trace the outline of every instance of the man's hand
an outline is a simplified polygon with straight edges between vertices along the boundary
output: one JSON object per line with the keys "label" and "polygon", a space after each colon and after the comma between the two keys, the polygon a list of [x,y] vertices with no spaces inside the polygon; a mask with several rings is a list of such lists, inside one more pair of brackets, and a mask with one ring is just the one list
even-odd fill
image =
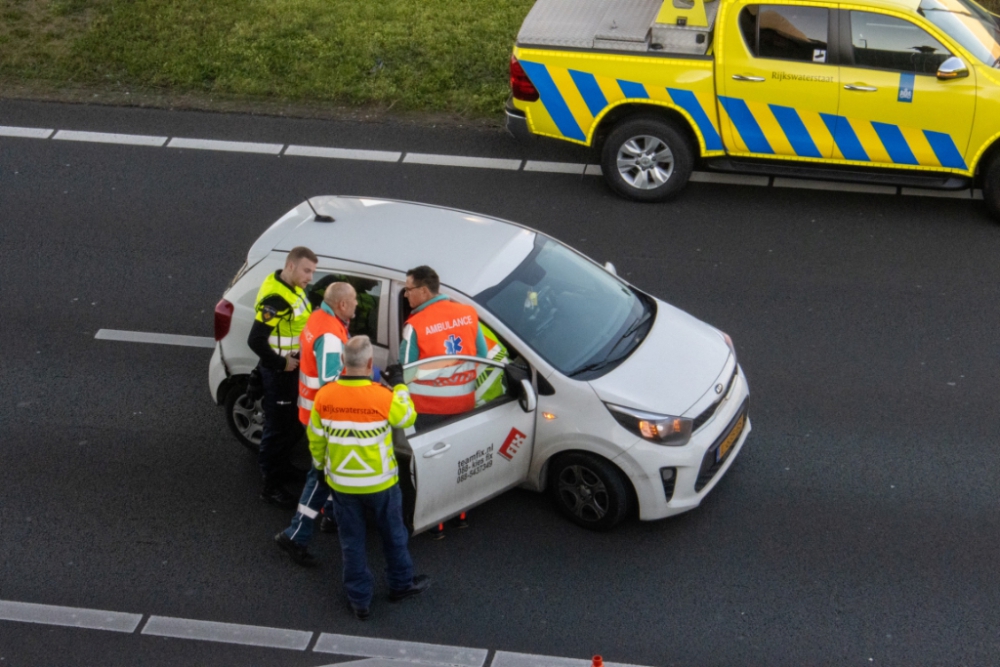
{"label": "man's hand", "polygon": [[285,370],[286,372],[293,371],[297,369],[299,365],[299,360],[291,356],[286,357]]}
{"label": "man's hand", "polygon": [[382,373],[383,378],[389,386],[393,387],[399,384],[404,384],[404,378],[402,365],[398,364],[390,364]]}

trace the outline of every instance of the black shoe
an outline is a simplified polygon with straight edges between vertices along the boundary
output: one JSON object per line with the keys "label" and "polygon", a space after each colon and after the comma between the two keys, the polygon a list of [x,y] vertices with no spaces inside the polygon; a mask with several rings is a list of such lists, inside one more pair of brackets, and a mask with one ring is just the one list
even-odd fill
{"label": "black shoe", "polygon": [[273,539],[279,547],[288,553],[291,558],[296,564],[306,567],[315,567],[319,562],[312,554],[308,552],[307,548],[294,542],[283,532],[279,532]]}
{"label": "black shoe", "polygon": [[338,531],[337,523],[333,517],[328,516],[324,513],[319,523],[319,530],[324,533],[331,533],[336,534]]}
{"label": "black shoe", "polygon": [[390,602],[398,602],[417,595],[425,591],[430,585],[431,581],[429,575],[416,575],[413,579],[409,588],[397,591],[390,591],[388,598]]}
{"label": "black shoe", "polygon": [[365,621],[369,619],[371,615],[370,608],[356,608],[352,606],[353,611],[355,616],[360,620]]}
{"label": "black shoe", "polygon": [[298,504],[298,499],[290,494],[279,486],[271,486],[264,488],[260,494],[260,498],[265,501],[282,509],[290,510],[296,508]]}

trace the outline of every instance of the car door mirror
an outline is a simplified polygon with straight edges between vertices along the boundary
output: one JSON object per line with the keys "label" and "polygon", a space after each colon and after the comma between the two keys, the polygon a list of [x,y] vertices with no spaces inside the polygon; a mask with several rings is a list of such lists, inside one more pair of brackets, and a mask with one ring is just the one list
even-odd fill
{"label": "car door mirror", "polygon": [[965,63],[958,57],[952,56],[943,62],[939,67],[937,74],[938,80],[950,80],[968,77],[969,71]]}
{"label": "car door mirror", "polygon": [[537,406],[537,398],[530,381],[526,379],[522,379],[520,385],[521,390],[518,400],[523,410],[527,413],[534,412]]}
{"label": "car door mirror", "polygon": [[617,276],[616,268],[615,268],[614,264],[609,261],[604,264],[604,268],[610,273]]}

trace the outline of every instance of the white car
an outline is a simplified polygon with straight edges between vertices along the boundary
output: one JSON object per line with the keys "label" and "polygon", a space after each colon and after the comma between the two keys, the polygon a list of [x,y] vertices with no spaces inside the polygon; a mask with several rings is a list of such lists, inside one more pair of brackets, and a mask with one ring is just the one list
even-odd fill
{"label": "white car", "polygon": [[377,367],[395,362],[408,304],[402,293],[407,269],[427,264],[439,272],[442,293],[473,307],[507,347],[510,355],[504,369],[508,394],[423,432],[397,433],[396,446],[404,492],[409,490],[408,519],[416,534],[516,486],[549,493],[564,515],[581,526],[605,531],[635,511],[642,520],[660,519],[696,508],[736,459],[750,432],[747,383],[728,335],[622,281],[609,263],[603,267],[552,238],[522,225],[463,211],[421,204],[367,198],[324,196],[305,201],[274,223],[253,245],[244,264],[216,308],[216,346],[209,367],[210,390],[217,403],[225,406],[232,431],[249,447],[259,443],[262,413],[245,396],[247,378],[258,360],[247,344],[257,290],[266,275],[282,268],[288,250],[307,245],[320,257],[315,282],[308,291],[317,304],[326,285],[333,279],[351,281],[359,295],[359,307],[350,332],[372,337]]}

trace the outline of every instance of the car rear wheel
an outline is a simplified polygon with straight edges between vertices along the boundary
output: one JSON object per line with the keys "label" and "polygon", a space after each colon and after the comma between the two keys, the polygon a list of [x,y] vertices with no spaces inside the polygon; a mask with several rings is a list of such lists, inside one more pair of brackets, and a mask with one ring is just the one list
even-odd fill
{"label": "car rear wheel", "polygon": [[996,153],[993,157],[983,173],[983,195],[984,201],[989,211],[996,221],[1000,221],[1000,153]]}
{"label": "car rear wheel", "polygon": [[596,531],[607,531],[622,521],[628,514],[630,507],[630,495],[621,474],[612,464],[597,456],[581,453],[562,455],[550,465],[549,492],[556,505],[565,516],[578,525]]}
{"label": "car rear wheel", "polygon": [[259,451],[260,442],[263,430],[264,418],[261,400],[251,401],[247,395],[247,381],[244,379],[233,383],[226,395],[225,407],[227,423],[234,436],[247,448],[255,452]]}
{"label": "car rear wheel", "polygon": [[613,129],[604,142],[602,149],[602,170],[605,180],[612,189],[626,198],[647,202],[664,201],[676,195],[687,183],[693,170],[694,156],[690,143],[686,136],[667,120],[650,117],[639,117],[625,120]]}

